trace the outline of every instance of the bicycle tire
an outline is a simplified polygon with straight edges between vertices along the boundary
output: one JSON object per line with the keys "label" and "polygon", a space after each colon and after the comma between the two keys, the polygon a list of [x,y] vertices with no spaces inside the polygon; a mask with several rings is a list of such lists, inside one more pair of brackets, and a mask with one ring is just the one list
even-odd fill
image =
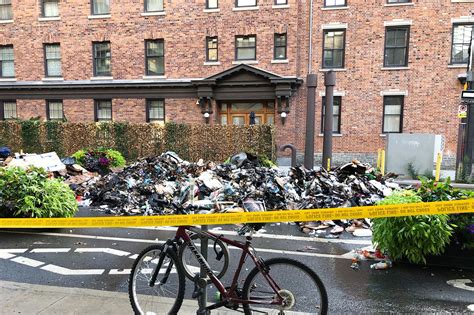
{"label": "bicycle tire", "polygon": [[[277,271],[272,273],[272,269],[275,270],[276,265],[287,265],[300,270],[309,277],[307,281],[311,280],[315,285],[319,293],[320,305],[315,307],[314,312],[309,312],[303,311],[304,314],[327,314],[328,308],[328,300],[326,290],[322,282],[315,272],[303,263],[289,258],[274,258],[265,261],[265,270],[269,270],[268,273],[272,279],[274,279],[279,287],[283,289],[287,288],[288,285],[294,284],[296,288],[300,288],[304,292],[301,296],[294,295],[292,300],[295,304],[301,300],[314,301],[312,298],[308,299],[303,295],[308,293],[304,286],[305,282],[295,281],[296,272],[292,272],[288,274],[284,275]],[[257,298],[259,294],[252,294],[251,289],[254,288],[258,274],[263,275],[261,271],[256,267],[248,274],[243,287],[243,299],[247,300],[252,299],[252,295]],[[252,312],[251,307],[259,307],[264,308],[269,306],[264,305],[250,304],[244,304],[243,307],[245,315],[250,315]],[[275,280],[275,276],[285,276],[290,278],[280,280],[282,281]],[[282,313],[281,312],[281,306],[279,311],[275,314],[284,314],[284,309]],[[295,311],[297,312],[302,310],[294,309],[288,309],[292,312]],[[265,291],[264,294],[275,294],[272,292]],[[271,288],[267,282],[266,284]]]}
{"label": "bicycle tire", "polygon": [[[222,278],[225,274],[228,268],[229,264],[229,251],[226,243],[218,239],[208,238],[209,241],[215,241],[220,248],[223,252],[223,264],[221,270],[215,275],[218,279]],[[178,254],[178,258],[181,265],[182,270],[184,271],[185,275],[189,280],[194,281],[195,274],[193,274],[189,268],[187,263],[185,261],[184,251],[188,248],[189,242],[185,242],[179,247]],[[214,268],[213,261],[209,259],[209,254],[207,260],[210,265],[212,270],[216,269],[218,268]],[[199,238],[199,234],[194,234],[190,236],[193,241]],[[194,259],[198,265],[198,263],[193,254]]]}
{"label": "bicycle tire", "polygon": [[[163,307],[155,310],[144,310],[142,303],[139,302],[139,297],[145,299],[151,299],[152,295],[137,294],[137,281],[139,272],[144,279],[140,279],[140,283],[144,281],[145,285],[149,279],[145,279],[146,277],[151,278],[151,275],[155,269],[150,266],[149,264],[157,262],[163,253],[164,245],[153,245],[144,249],[138,256],[134,262],[130,275],[129,282],[129,297],[131,305],[135,314],[164,314]],[[176,296],[174,291],[169,297],[162,296],[162,302],[158,301],[157,305],[163,305],[163,303],[170,304],[172,308],[166,313],[173,315],[177,314],[183,302],[185,290],[185,278],[184,273],[181,268],[174,250],[168,249],[169,250],[165,253],[164,262],[161,269],[169,268],[168,267],[171,262],[176,269],[177,280],[177,285]],[[156,292],[160,288],[164,294],[165,290],[158,286],[151,287],[147,286],[151,289],[158,288],[152,291]],[[143,270],[141,264],[145,262],[149,268]],[[169,258],[169,262],[166,266],[166,259]],[[146,259],[150,254],[152,258]],[[174,302],[170,303],[170,302],[174,298]],[[175,275],[172,271],[171,275]]]}

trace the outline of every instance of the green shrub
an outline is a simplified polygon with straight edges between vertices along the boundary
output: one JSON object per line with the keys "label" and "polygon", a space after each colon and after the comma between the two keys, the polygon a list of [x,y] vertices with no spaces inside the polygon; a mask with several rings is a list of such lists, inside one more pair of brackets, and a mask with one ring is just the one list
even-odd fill
{"label": "green shrub", "polygon": [[78,208],[74,193],[67,185],[58,179],[48,179],[47,174],[42,168],[32,168],[25,170],[18,168],[0,168],[0,216],[5,217],[32,217],[36,218],[59,217],[72,217]]}
{"label": "green shrub", "polygon": [[437,182],[434,180],[427,179],[426,177],[420,177],[421,184],[416,192],[421,198],[423,202],[443,201],[458,200],[463,199],[474,198],[474,192],[465,191],[458,189],[453,188],[451,185],[451,181],[449,177],[443,182]]}
{"label": "green shrub", "polygon": [[[438,255],[444,252],[445,247],[449,244],[453,229],[450,225],[448,215],[421,215],[419,216],[414,216],[390,218],[379,218],[373,220],[373,240],[381,250],[387,251],[392,259],[397,260],[402,258],[406,258],[413,263],[426,263],[426,256],[431,255]],[[380,205],[412,203],[422,202],[422,198],[413,191],[404,191],[396,192],[378,203]]]}
{"label": "green shrub", "polygon": [[125,166],[126,162],[124,158],[120,152],[115,150],[109,149],[100,148],[98,149],[83,149],[76,152],[72,155],[76,160],[78,164],[79,164],[88,170],[94,172],[98,172],[102,174],[106,173],[113,167],[121,167]]}

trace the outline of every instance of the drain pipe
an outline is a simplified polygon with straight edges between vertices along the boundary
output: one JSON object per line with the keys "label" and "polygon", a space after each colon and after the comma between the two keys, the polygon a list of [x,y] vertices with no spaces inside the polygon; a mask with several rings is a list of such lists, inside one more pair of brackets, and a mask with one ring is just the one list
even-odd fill
{"label": "drain pipe", "polygon": [[309,28],[309,41],[308,60],[308,74],[311,74],[312,72],[312,39],[313,19],[313,0],[310,0]]}

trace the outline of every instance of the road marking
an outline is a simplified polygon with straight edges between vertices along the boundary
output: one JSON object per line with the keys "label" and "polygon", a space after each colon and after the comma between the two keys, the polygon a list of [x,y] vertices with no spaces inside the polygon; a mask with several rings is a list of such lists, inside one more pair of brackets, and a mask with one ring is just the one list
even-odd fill
{"label": "road marking", "polygon": [[29,251],[32,253],[63,253],[68,252],[72,249],[70,248],[36,248]]}
{"label": "road marking", "polygon": [[131,273],[131,269],[112,269],[109,271],[109,275],[124,275],[129,274]]}
{"label": "road marking", "polygon": [[[306,241],[310,242],[331,243],[342,243],[360,245],[370,245],[372,244],[371,240],[361,240],[339,239],[328,239],[312,237],[308,237],[287,235],[269,234],[255,232],[252,237],[255,238],[259,238],[278,239],[283,240]],[[175,231],[178,229],[174,227],[134,227],[134,229],[152,230],[167,231]],[[219,235],[225,235],[238,236],[237,232],[223,230],[211,229],[210,232]]]}
{"label": "road marking", "polygon": [[474,291],[474,286],[470,286],[466,285],[469,284],[474,283],[472,280],[468,279],[452,279],[454,280],[449,280],[448,279],[447,284],[452,286],[456,288],[462,289],[470,291]]}
{"label": "road marking", "polygon": [[0,258],[3,259],[9,259],[13,257],[15,257],[15,255],[5,252],[3,253],[0,252]]}
{"label": "road marking", "polygon": [[470,304],[472,305],[468,305],[467,308],[468,310],[474,312],[474,304]]}
{"label": "road marking", "polygon": [[28,249],[24,248],[26,249],[0,249],[0,253],[25,253]]}
{"label": "road marking", "polygon": [[45,264],[46,263],[36,260],[27,258],[25,257],[20,256],[13,258],[10,260],[24,265],[26,265],[32,267],[37,267]]}
{"label": "road marking", "polygon": [[105,270],[103,269],[77,269],[75,270],[58,266],[51,264],[41,267],[41,269],[52,272],[57,274],[66,275],[101,275],[103,274]]}
{"label": "road marking", "polygon": [[118,256],[129,256],[131,253],[124,251],[108,248],[79,248],[75,249],[75,252],[82,253],[105,253]]}

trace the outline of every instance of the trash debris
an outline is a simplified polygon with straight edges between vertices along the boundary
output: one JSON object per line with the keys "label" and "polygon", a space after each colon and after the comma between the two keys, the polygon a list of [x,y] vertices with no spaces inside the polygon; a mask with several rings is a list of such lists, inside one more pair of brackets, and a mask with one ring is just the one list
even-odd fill
{"label": "trash debris", "polygon": [[[286,174],[277,168],[262,167],[257,157],[247,153],[240,153],[233,156],[225,164],[206,163],[202,160],[192,163],[183,160],[175,152],[167,152],[159,156],[143,158],[120,170],[95,179],[86,176],[69,178],[69,184],[79,185],[92,201],[91,206],[98,207],[108,213],[122,215],[153,215],[187,213],[239,212],[252,210],[257,202],[267,209],[300,209],[345,207],[371,205],[380,200],[397,188],[396,183],[389,187],[385,184],[389,179],[378,174],[371,166],[355,160],[331,171],[320,169],[307,170],[303,167],[294,167]],[[332,228],[319,237],[335,238],[347,227],[351,233],[358,228],[369,229],[371,224],[364,219],[317,222],[299,222],[301,232],[314,234],[316,230]],[[74,167],[71,161],[67,161],[68,167]],[[250,202],[250,207],[245,207],[244,202]],[[369,232],[356,232],[365,235]]]}
{"label": "trash debris", "polygon": [[386,261],[379,262],[371,265],[370,266],[371,269],[380,270],[388,269],[392,267],[392,262],[390,260],[386,260]]}

